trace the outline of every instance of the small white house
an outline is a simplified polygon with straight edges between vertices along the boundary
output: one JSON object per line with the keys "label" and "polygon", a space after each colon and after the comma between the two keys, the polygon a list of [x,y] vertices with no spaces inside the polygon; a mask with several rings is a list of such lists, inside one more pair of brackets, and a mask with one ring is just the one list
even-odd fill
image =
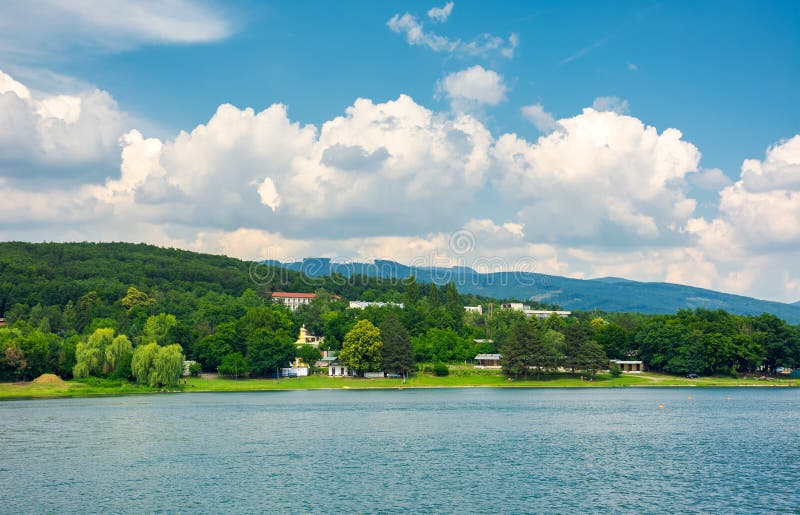
{"label": "small white house", "polygon": [[475,362],[474,368],[481,369],[501,369],[501,360],[502,356],[499,354],[479,354],[474,358]]}
{"label": "small white house", "polygon": [[482,305],[478,305],[476,306],[464,306],[465,312],[470,313],[476,313],[480,315],[484,314],[483,313]]}
{"label": "small white house", "polygon": [[644,371],[644,366],[643,361],[637,360],[611,360],[610,363],[615,363],[621,368],[622,372],[629,373],[640,373]]}
{"label": "small white house", "polygon": [[328,373],[329,377],[351,377],[356,374],[352,372],[344,365],[337,359],[328,365]]}

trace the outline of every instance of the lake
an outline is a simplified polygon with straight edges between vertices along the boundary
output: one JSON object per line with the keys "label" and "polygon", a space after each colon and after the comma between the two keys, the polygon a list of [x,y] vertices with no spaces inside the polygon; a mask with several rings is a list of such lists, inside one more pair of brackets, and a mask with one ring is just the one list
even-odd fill
{"label": "lake", "polygon": [[442,512],[796,512],[800,506],[800,389],[701,389],[697,388],[631,389],[462,389],[356,391],[352,390],[148,395],[120,397],[0,402],[0,512],[370,512],[383,511]]}

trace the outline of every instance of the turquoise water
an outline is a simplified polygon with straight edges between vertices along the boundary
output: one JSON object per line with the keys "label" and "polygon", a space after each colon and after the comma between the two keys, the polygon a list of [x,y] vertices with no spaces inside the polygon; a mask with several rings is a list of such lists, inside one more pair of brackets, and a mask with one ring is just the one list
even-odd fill
{"label": "turquoise water", "polygon": [[310,391],[133,396],[128,397],[0,402],[0,511],[5,512],[389,512],[710,512],[795,512],[800,506],[800,390],[792,389],[469,389],[382,391]]}

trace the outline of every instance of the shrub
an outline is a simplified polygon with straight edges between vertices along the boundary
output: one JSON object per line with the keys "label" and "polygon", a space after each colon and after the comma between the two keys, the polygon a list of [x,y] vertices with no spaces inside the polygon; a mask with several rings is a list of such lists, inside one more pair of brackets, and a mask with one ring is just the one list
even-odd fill
{"label": "shrub", "polygon": [[622,370],[621,369],[617,363],[612,363],[609,369],[610,373],[613,377],[617,377],[621,375],[622,374]]}
{"label": "shrub", "polygon": [[433,372],[435,376],[449,376],[449,368],[446,363],[438,362],[433,364]]}

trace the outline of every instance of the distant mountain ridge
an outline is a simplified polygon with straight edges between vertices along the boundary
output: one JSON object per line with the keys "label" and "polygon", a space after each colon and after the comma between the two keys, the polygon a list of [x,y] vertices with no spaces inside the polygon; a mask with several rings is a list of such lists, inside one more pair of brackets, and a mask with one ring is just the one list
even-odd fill
{"label": "distant mountain ridge", "polygon": [[557,304],[567,309],[588,311],[596,309],[613,312],[672,313],[680,309],[721,309],[742,315],[756,315],[764,312],[771,313],[793,324],[800,323],[800,303],[790,304],[763,300],[677,284],[657,282],[641,282],[615,277],[608,277],[585,280],[536,273],[514,272],[479,273],[468,267],[443,268],[439,267],[417,267],[386,260],[377,260],[373,263],[339,263],[327,258],[308,258],[300,262],[284,263],[270,260],[263,263],[279,266],[311,276],[338,274],[345,276],[360,275],[399,279],[415,276],[419,282],[435,282],[440,284],[453,281],[461,292],[500,298],[512,298]]}

